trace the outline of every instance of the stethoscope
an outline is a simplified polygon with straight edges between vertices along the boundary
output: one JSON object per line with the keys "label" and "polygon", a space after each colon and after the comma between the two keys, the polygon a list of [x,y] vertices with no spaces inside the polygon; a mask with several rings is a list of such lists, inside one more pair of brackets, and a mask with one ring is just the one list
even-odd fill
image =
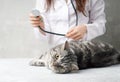
{"label": "stethoscope", "polygon": [[[61,36],[65,36],[65,34],[62,34],[53,32],[47,31],[43,29],[39,26],[38,26],[40,30],[44,32],[49,34]],[[76,27],[78,24],[78,15],[77,11],[73,2],[73,0],[71,0],[71,3],[75,13],[76,17]],[[40,13],[37,9],[33,9],[35,10],[32,10],[32,14],[37,17],[41,14]]]}

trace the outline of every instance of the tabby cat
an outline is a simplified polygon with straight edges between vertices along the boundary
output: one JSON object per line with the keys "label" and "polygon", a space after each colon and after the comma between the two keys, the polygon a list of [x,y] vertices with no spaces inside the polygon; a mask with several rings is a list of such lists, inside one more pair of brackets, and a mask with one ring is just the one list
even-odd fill
{"label": "tabby cat", "polygon": [[37,59],[31,61],[30,64],[30,65],[35,66],[45,66],[52,70],[53,72],[58,73],[67,73],[75,71],[79,71],[77,70],[81,69],[95,67],[103,67],[112,65],[117,64],[119,64],[120,62],[120,53],[114,48],[109,44],[103,43],[104,42],[90,41],[86,41],[82,42],[78,41],[69,41],[71,42],[66,41],[65,44],[62,44],[55,47],[51,49],[44,54],[42,55]]}

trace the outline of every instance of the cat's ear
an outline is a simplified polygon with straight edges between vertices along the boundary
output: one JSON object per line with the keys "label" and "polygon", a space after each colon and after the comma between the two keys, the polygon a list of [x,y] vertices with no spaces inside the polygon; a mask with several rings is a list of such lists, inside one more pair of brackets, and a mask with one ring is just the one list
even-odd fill
{"label": "cat's ear", "polygon": [[64,50],[68,50],[69,49],[69,45],[68,41],[66,41],[63,48]]}
{"label": "cat's ear", "polygon": [[72,64],[72,69],[71,67],[72,71],[76,71],[80,69],[79,68],[78,65],[74,64]]}

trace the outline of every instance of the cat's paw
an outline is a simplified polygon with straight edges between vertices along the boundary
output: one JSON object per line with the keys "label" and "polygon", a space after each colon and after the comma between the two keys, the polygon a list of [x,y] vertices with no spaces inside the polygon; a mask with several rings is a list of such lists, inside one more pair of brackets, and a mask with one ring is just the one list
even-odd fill
{"label": "cat's paw", "polygon": [[33,60],[29,62],[29,65],[34,66],[45,66],[44,62],[41,60]]}

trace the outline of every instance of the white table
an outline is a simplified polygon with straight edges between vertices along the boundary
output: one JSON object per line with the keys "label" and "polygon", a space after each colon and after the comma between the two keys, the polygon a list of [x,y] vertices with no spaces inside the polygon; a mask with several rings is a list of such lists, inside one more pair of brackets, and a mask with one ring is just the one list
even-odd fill
{"label": "white table", "polygon": [[46,67],[39,67],[29,66],[29,64],[28,64],[31,59],[0,59],[0,82],[120,82],[120,65],[116,65],[109,67],[101,68],[97,68],[81,70],[77,73],[63,74],[57,74],[53,73],[50,69],[49,71]]}

